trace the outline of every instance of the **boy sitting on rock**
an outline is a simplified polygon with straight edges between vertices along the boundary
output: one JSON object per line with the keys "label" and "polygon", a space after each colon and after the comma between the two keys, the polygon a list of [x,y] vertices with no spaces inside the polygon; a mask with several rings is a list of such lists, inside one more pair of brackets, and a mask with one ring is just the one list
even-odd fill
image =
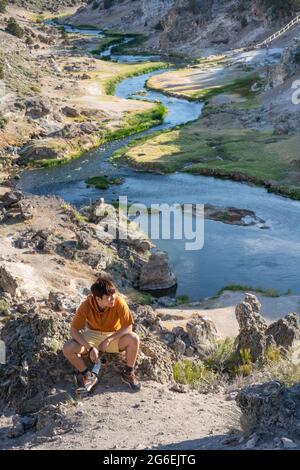
{"label": "boy sitting on rock", "polygon": [[132,331],[133,319],[126,301],[117,293],[116,288],[112,281],[105,277],[99,277],[95,283],[91,286],[91,293],[87,298],[79,307],[72,321],[70,332],[72,339],[65,343],[63,350],[64,355],[73,366],[79,371],[79,375],[86,389],[90,390],[98,383],[98,377],[87,368],[82,356],[88,354],[92,362],[97,363],[99,360],[99,352],[117,353],[125,351],[127,364],[122,372],[122,381],[129,385],[132,390],[136,391],[140,390],[141,385],[137,380],[134,371],[134,367],[136,362],[139,346],[139,337]]}

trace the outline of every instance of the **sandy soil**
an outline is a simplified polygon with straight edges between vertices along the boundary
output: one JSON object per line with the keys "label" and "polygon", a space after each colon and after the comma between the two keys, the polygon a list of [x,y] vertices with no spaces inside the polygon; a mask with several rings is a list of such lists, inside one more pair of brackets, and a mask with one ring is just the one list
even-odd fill
{"label": "sandy soil", "polygon": [[5,436],[12,419],[8,416],[0,418],[0,424],[2,428],[0,432],[0,449],[35,449],[39,450],[76,449],[148,449],[152,448],[165,449],[223,449],[230,447],[223,442],[229,437],[232,430],[239,430],[239,412],[233,400],[226,400],[226,396],[222,393],[202,395],[195,391],[184,393],[173,392],[166,386],[151,382],[144,383],[141,391],[136,394],[130,392],[125,384],[121,384],[118,375],[114,372],[108,372],[98,385],[93,396],[77,403],[68,411],[63,423],[55,429],[48,429],[46,433],[29,433],[17,439],[10,439]]}

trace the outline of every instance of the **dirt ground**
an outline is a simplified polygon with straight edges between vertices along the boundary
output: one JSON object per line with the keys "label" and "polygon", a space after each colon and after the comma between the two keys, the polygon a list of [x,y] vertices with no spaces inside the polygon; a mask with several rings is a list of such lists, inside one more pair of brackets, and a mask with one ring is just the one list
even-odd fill
{"label": "dirt ground", "polygon": [[153,448],[162,449],[225,449],[229,447],[224,442],[231,434],[232,430],[239,430],[239,412],[233,400],[227,400],[223,393],[202,395],[195,391],[184,393],[179,393],[169,390],[167,386],[151,382],[144,383],[142,390],[138,393],[131,393],[126,385],[121,383],[119,376],[114,372],[108,372],[96,389],[94,395],[76,403],[67,413],[62,426],[54,430],[50,428],[47,433],[28,433],[17,439],[10,439],[5,436],[11,417],[0,417],[0,449],[34,449],[38,450],[83,449],[149,449]]}

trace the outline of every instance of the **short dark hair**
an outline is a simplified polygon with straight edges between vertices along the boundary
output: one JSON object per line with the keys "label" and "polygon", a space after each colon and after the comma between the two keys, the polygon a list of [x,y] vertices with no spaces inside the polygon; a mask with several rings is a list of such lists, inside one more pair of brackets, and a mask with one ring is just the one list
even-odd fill
{"label": "short dark hair", "polygon": [[116,292],[116,288],[114,284],[110,278],[108,277],[100,276],[96,281],[91,287],[91,291],[94,296],[102,298],[105,295],[111,295],[115,293]]}

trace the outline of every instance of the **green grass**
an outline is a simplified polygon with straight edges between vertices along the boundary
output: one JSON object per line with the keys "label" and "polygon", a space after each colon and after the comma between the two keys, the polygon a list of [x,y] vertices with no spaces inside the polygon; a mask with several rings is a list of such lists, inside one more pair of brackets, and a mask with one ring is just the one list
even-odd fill
{"label": "green grass", "polygon": [[125,292],[126,295],[131,302],[143,305],[151,305],[154,299],[154,298],[151,294],[138,291],[137,290],[132,288],[128,288]]}
{"label": "green grass", "polygon": [[168,68],[170,65],[165,62],[159,62],[151,64],[146,63],[144,67],[139,67],[138,69],[128,70],[121,73],[117,74],[113,77],[106,80],[104,84],[104,90],[107,95],[114,95],[116,85],[121,81],[126,78],[136,76],[158,70]]}
{"label": "green grass", "polygon": [[206,88],[193,92],[192,97],[203,100],[208,101],[215,96],[222,94],[231,93],[235,93],[245,98],[252,98],[256,93],[251,91],[251,87],[254,82],[258,81],[258,77],[251,75],[244,77],[238,78],[234,80],[227,83]]}
{"label": "green grass", "polygon": [[192,388],[196,388],[204,382],[208,384],[215,380],[215,372],[211,371],[202,363],[199,361],[183,360],[177,362],[173,364],[173,375],[175,382],[186,385],[190,385]]}
{"label": "green grass", "polygon": [[95,188],[104,190],[109,188],[109,186],[114,185],[118,185],[122,184],[123,180],[122,178],[112,178],[105,175],[101,176],[91,177],[85,181],[88,187],[91,186],[95,187]]}
{"label": "green grass", "polygon": [[3,315],[9,315],[10,312],[9,305],[6,300],[2,299],[0,299],[0,314]]}
{"label": "green grass", "polygon": [[156,103],[154,108],[143,112],[135,113],[129,113],[125,119],[123,124],[119,129],[106,131],[96,143],[86,150],[83,150],[78,147],[71,152],[66,158],[36,160],[28,163],[28,167],[38,167],[49,168],[65,164],[76,158],[80,157],[91,150],[91,149],[112,141],[124,138],[128,136],[148,129],[154,126],[161,124],[163,118],[167,111],[162,103]]}
{"label": "green grass", "polygon": [[194,122],[173,130],[145,137],[130,144],[126,147],[116,152],[113,157],[114,161],[128,164],[133,167],[145,171],[167,173],[178,171],[184,171],[189,173],[243,181],[266,187],[268,191],[300,200],[300,168],[294,163],[299,161],[298,151],[299,145],[299,135],[277,136],[273,135],[271,131],[261,131],[249,129],[209,129],[201,127],[201,119]]}
{"label": "green grass", "polygon": [[272,288],[268,289],[264,289],[260,287],[254,287],[247,285],[231,284],[233,285],[230,285],[226,286],[219,290],[215,296],[216,297],[220,296],[223,292],[227,291],[240,292],[238,291],[248,292],[252,291],[263,294],[264,295],[268,297],[275,298],[280,297],[280,295],[276,289],[272,289]]}

